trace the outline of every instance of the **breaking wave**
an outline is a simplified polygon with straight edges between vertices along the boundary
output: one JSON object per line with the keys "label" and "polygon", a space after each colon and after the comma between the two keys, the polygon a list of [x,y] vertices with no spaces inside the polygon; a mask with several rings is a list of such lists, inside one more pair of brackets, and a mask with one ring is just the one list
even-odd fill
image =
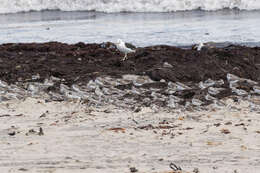
{"label": "breaking wave", "polygon": [[12,13],[32,11],[52,10],[71,11],[94,11],[111,13],[118,12],[171,12],[193,10],[199,9],[207,11],[212,11],[224,9],[229,9],[252,10],[256,10],[260,9],[260,0],[0,0],[1,5],[0,8],[0,13],[4,14],[7,13]]}

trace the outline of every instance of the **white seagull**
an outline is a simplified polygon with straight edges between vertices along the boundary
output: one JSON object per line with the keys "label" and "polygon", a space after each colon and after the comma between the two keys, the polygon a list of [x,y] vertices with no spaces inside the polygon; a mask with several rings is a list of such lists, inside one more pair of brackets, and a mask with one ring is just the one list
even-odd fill
{"label": "white seagull", "polygon": [[127,58],[127,54],[129,53],[133,53],[136,51],[131,49],[127,47],[126,47],[125,43],[120,39],[119,38],[115,44],[117,48],[120,52],[124,53],[125,55],[123,59],[124,62]]}
{"label": "white seagull", "polygon": [[205,46],[204,43],[200,42],[202,43],[200,43],[196,46],[197,50],[197,51],[201,51],[201,49]]}

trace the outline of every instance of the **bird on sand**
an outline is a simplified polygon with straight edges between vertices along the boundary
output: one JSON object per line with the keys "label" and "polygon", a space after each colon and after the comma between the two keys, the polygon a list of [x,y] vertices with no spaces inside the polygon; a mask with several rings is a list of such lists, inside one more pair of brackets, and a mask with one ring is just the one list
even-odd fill
{"label": "bird on sand", "polygon": [[124,53],[125,55],[122,60],[125,61],[127,58],[127,54],[129,53],[133,53],[136,51],[131,49],[127,47],[126,47],[125,43],[120,39],[119,38],[115,44],[117,48],[120,52]]}

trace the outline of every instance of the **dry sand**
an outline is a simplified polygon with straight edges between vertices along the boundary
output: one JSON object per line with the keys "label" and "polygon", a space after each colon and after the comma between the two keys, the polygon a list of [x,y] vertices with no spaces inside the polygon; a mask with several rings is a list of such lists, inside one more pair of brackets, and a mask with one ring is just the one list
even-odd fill
{"label": "dry sand", "polygon": [[[212,172],[219,173],[260,173],[260,112],[247,101],[234,102],[230,99],[223,100],[228,105],[221,108],[215,108],[211,104],[206,111],[184,111],[174,110],[173,112],[157,111],[150,108],[142,108],[139,113],[112,107],[87,107],[78,101],[50,102],[33,98],[28,98],[22,101],[13,100],[0,103],[0,118],[1,122],[0,133],[0,159],[0,172],[44,172],[48,173],[85,172],[102,172],[115,173],[130,172],[130,167],[134,167],[140,172],[158,172],[171,171],[168,165],[172,162],[188,172],[197,172],[193,169],[198,168],[199,172],[204,173]],[[39,135],[40,126],[43,130],[44,135]]]}

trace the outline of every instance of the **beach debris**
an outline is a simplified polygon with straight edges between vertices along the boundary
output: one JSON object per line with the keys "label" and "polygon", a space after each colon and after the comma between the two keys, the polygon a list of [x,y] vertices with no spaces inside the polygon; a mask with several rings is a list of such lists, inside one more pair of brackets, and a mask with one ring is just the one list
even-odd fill
{"label": "beach debris", "polygon": [[220,93],[220,92],[225,90],[225,88],[221,88],[209,87],[208,89],[208,93],[211,95],[216,95]]}
{"label": "beach debris", "polygon": [[[0,93],[0,101],[4,101],[6,99],[22,99],[30,96],[35,97],[44,96],[44,99],[50,101],[79,100],[84,101],[84,104],[101,106],[110,104],[131,109],[140,107],[147,107],[156,108],[157,111],[162,108],[173,109],[191,109],[212,104],[217,108],[220,108],[226,105],[221,99],[232,95],[243,96],[259,95],[260,91],[260,86],[254,84],[258,83],[251,80],[240,78],[232,74],[227,74],[227,84],[222,79],[218,80],[207,79],[198,83],[169,82],[161,82],[153,81],[148,75],[139,75],[127,74],[129,75],[124,75],[120,78],[113,78],[110,76],[101,76],[91,79],[86,85],[82,84],[77,84],[67,85],[63,84],[59,78],[52,77],[45,79],[43,83],[37,82],[27,82],[21,86],[13,85],[8,85],[0,81],[0,91],[4,89],[4,92]],[[21,87],[25,85],[25,89]],[[257,109],[255,105],[253,109]]]}
{"label": "beach debris", "polygon": [[232,123],[233,122],[229,121],[224,124],[226,125],[232,125]]}
{"label": "beach debris", "polygon": [[238,82],[240,79],[238,76],[228,73],[226,77],[227,77],[228,82]]}
{"label": "beach debris", "polygon": [[232,88],[232,92],[236,93],[238,96],[242,96],[249,95],[247,94],[249,93],[244,90],[240,89]]}
{"label": "beach debris", "polygon": [[192,104],[196,106],[201,106],[203,103],[201,100],[193,98],[192,100]]}
{"label": "beach debris", "polygon": [[15,131],[12,131],[8,133],[9,136],[13,136],[17,134],[16,133]]}
{"label": "beach debris", "polygon": [[18,115],[14,115],[17,117],[25,116],[22,114],[16,114]]}
{"label": "beach debris", "polygon": [[227,129],[221,129],[221,131],[220,129],[221,133],[226,134],[230,134],[231,132]]}
{"label": "beach debris", "polygon": [[0,80],[0,87],[5,88],[9,87],[8,86],[8,83],[5,82]]}
{"label": "beach debris", "polygon": [[87,89],[91,90],[89,91],[94,91],[95,90],[97,86],[96,82],[95,82],[92,80],[90,80],[87,85]]}
{"label": "beach debris", "polygon": [[40,79],[40,75],[38,74],[34,75],[32,75],[32,80],[36,80]]}
{"label": "beach debris", "polygon": [[176,91],[191,90],[192,88],[180,82],[172,83],[174,82],[168,82],[168,87],[175,90]]}
{"label": "beach debris", "polygon": [[260,94],[260,87],[258,86],[253,86],[253,92],[257,94]]}
{"label": "beach debris", "polygon": [[131,173],[139,172],[137,171],[139,170],[135,168],[135,167],[131,167],[129,168]]}
{"label": "beach debris", "polygon": [[45,118],[46,117],[46,113],[44,113],[40,115],[39,118]]}
{"label": "beach debris", "polygon": [[230,88],[234,87],[232,85],[236,85],[237,83],[242,82],[243,85],[243,83],[245,84],[252,85],[256,85],[259,83],[255,81],[249,79],[241,78],[233,74],[228,73],[226,77],[229,83],[231,84]]}
{"label": "beach debris", "polygon": [[171,96],[170,95],[167,106],[170,108],[176,108],[177,106],[176,100]]}
{"label": "beach debris", "polygon": [[150,130],[155,129],[155,127],[153,125],[149,124],[147,125],[146,125],[138,127],[139,129]]}
{"label": "beach debris", "polygon": [[38,135],[40,136],[44,135],[44,133],[42,127],[40,127],[39,130]]}
{"label": "beach debris", "polygon": [[125,133],[126,129],[125,128],[117,127],[115,128],[110,128],[107,130],[112,131],[117,133],[120,132]]}
{"label": "beach debris", "polygon": [[139,124],[133,117],[132,120],[135,124]]}
{"label": "beach debris", "polygon": [[111,113],[112,112],[111,109],[108,108],[104,110],[104,113]]}
{"label": "beach debris", "polygon": [[215,83],[216,82],[210,79],[209,79],[204,82],[201,81],[199,84],[199,87],[202,89],[204,89],[214,85]]}
{"label": "beach debris", "polygon": [[22,171],[28,171],[28,169],[24,168],[20,168],[17,170]]}
{"label": "beach debris", "polygon": [[235,126],[245,126],[245,124],[243,123],[239,123],[237,124],[233,125]]}
{"label": "beach debris", "polygon": [[[194,69],[190,71],[186,69],[186,65],[191,59],[182,54],[188,59],[183,59],[185,66],[172,68],[176,63],[176,59],[163,58],[160,60],[149,55],[161,51],[173,51],[179,53],[186,52],[169,46],[152,46],[153,50],[150,48],[143,48],[142,56],[135,55],[135,59],[138,60],[138,64],[145,62],[141,68],[134,64],[130,64],[126,63],[126,68],[116,67],[116,72],[112,58],[103,65],[109,68],[102,72],[99,68],[95,67],[89,72],[72,77],[73,79],[67,78],[80,72],[67,74],[67,69],[56,67],[52,67],[46,78],[46,73],[36,71],[25,73],[17,73],[15,79],[22,78],[22,80],[10,85],[4,81],[0,81],[0,102],[12,99],[23,99],[27,97],[44,97],[45,100],[52,101],[80,100],[89,106],[104,106],[110,104],[120,107],[132,109],[135,107],[147,107],[156,108],[156,111],[167,108],[168,110],[179,109],[192,109],[196,107],[201,110],[201,106],[213,104],[217,109],[227,105],[220,99],[234,95],[243,97],[247,96],[260,95],[260,87],[256,81],[250,79],[242,78],[250,74],[242,72],[238,73],[241,77],[235,75],[230,73],[232,70],[225,69],[220,72],[214,71],[214,73],[204,73],[204,70],[199,73],[193,73]],[[98,45],[87,45],[83,43],[74,45],[78,48],[85,48],[88,46],[98,46],[103,56],[113,56],[114,50],[108,50],[109,45],[115,45],[112,43],[106,43]],[[96,60],[106,61],[106,59],[91,58],[86,61],[82,56],[79,56],[85,64],[89,68],[88,64],[95,63]],[[194,51],[187,51],[188,56],[193,56]],[[157,64],[162,64],[166,68],[159,68]],[[241,68],[237,62],[233,68]],[[200,80],[205,76],[210,76],[205,80]],[[147,61],[146,56],[150,57],[152,61]],[[251,104],[253,109],[258,109],[255,105]],[[215,59],[211,59],[208,63],[215,62]],[[65,60],[71,63],[68,56]],[[148,71],[157,72],[151,75]],[[224,49],[216,50],[221,53]],[[222,52],[221,56],[224,56],[226,52]],[[135,67],[140,69],[136,73]],[[223,72],[226,77],[226,79],[223,79]],[[46,59],[46,54],[41,59]],[[71,66],[65,66],[73,70]],[[203,67],[195,67],[199,70]],[[204,69],[209,67],[207,67],[202,64]],[[61,44],[56,44],[62,46],[68,46]],[[69,54],[76,53],[70,51]],[[251,79],[256,79],[253,75]],[[30,58],[25,60],[29,62]],[[53,51],[57,54],[61,53]],[[223,61],[220,57],[219,61]],[[110,70],[106,74],[106,70]],[[155,78],[151,77],[155,75]],[[91,53],[96,54],[96,52]]]}
{"label": "beach debris", "polygon": [[215,100],[217,99],[209,94],[208,93],[205,97],[206,100],[209,101]]}
{"label": "beach debris", "polygon": [[245,96],[249,95],[249,92],[257,94],[260,93],[258,91],[259,86],[255,86],[258,85],[258,82],[253,81],[249,79],[241,78],[235,75],[228,73],[227,75],[227,79],[229,83],[229,86],[233,93],[234,93],[239,96]]}
{"label": "beach debris", "polygon": [[192,172],[195,173],[199,173],[200,172],[198,168],[194,168]]}
{"label": "beach debris", "polygon": [[208,140],[207,145],[211,146],[215,146],[222,145],[222,143],[221,142],[217,142],[209,141]]}
{"label": "beach debris", "polygon": [[100,44],[101,49],[102,48],[106,48],[106,43],[104,42]]}
{"label": "beach debris", "polygon": [[29,129],[27,133],[24,135],[28,136],[30,134],[39,134],[33,129]]}
{"label": "beach debris", "polygon": [[0,118],[3,117],[10,117],[12,115],[6,114],[2,114],[1,116],[0,114]]}
{"label": "beach debris", "polygon": [[[2,75],[0,85],[0,101],[4,101],[10,99],[22,99],[28,96],[38,97],[44,95],[50,98],[44,98],[50,100],[57,100],[76,99],[87,100],[88,105],[97,105],[112,104],[125,107],[131,107],[135,104],[141,104],[137,106],[148,106],[167,107],[169,104],[171,109],[183,108],[186,103],[191,103],[191,99],[195,96],[207,105],[212,103],[210,99],[205,99],[205,93],[199,93],[203,89],[208,90],[208,94],[215,97],[217,103],[220,99],[233,95],[238,95],[245,96],[259,93],[258,85],[258,61],[259,49],[243,47],[233,45],[223,48],[211,48],[215,51],[206,51],[201,55],[189,49],[183,49],[171,46],[163,45],[154,46],[139,48],[137,52],[133,55],[133,60],[121,64],[118,60],[118,56],[115,52],[115,44],[108,42],[100,44],[91,44],[79,43],[71,45],[55,42],[56,43],[32,44],[7,44],[1,45],[1,61],[6,62],[5,67],[0,70]],[[127,80],[120,77],[127,74],[136,75],[139,79],[143,76],[150,78],[151,82],[145,80]],[[179,97],[183,101],[177,102],[169,101],[169,95]],[[199,43],[198,50],[208,48],[211,43]],[[152,98],[148,95],[151,90],[162,95]],[[133,90],[137,94],[128,94],[126,101],[122,102],[122,98]],[[103,94],[96,95],[92,94],[95,89],[97,94],[99,89]],[[59,91],[63,87],[61,83],[69,88]],[[220,78],[222,82],[223,86],[217,83]],[[175,94],[177,91],[181,91],[179,95]],[[180,94],[185,91],[189,94]],[[145,99],[151,99],[144,103]],[[189,95],[189,98],[182,97]],[[62,65],[57,65],[60,61]],[[19,66],[16,71],[15,66]],[[166,82],[170,85],[165,86]],[[233,93],[228,92],[232,89]],[[15,58],[19,55],[19,59]],[[78,59],[81,59],[80,64]],[[224,90],[217,90],[219,88]]]}
{"label": "beach debris", "polygon": [[217,166],[213,166],[213,167],[211,168],[215,170],[219,168]]}
{"label": "beach debris", "polygon": [[216,128],[217,127],[221,126],[221,123],[215,123],[213,124]]}
{"label": "beach debris", "polygon": [[244,145],[242,145],[239,147],[243,150],[247,150],[249,148]]}
{"label": "beach debris", "polygon": [[110,42],[104,42],[100,44],[100,47],[106,49],[116,49],[116,45],[114,43]]}
{"label": "beach debris", "polygon": [[169,166],[173,171],[181,171],[182,170],[180,166],[178,166],[175,164],[171,162]]}
{"label": "beach debris", "polygon": [[143,109],[141,107],[137,106],[136,105],[133,109],[134,112],[137,113],[141,111]]}
{"label": "beach debris", "polygon": [[224,81],[222,79],[217,81],[215,81],[209,78],[210,79],[208,79],[205,81],[203,82],[202,80],[199,84],[199,86],[202,90],[203,89],[216,85],[214,86],[220,86],[224,84]]}
{"label": "beach debris", "polygon": [[164,62],[163,65],[164,68],[172,68],[173,66],[167,62]]}

